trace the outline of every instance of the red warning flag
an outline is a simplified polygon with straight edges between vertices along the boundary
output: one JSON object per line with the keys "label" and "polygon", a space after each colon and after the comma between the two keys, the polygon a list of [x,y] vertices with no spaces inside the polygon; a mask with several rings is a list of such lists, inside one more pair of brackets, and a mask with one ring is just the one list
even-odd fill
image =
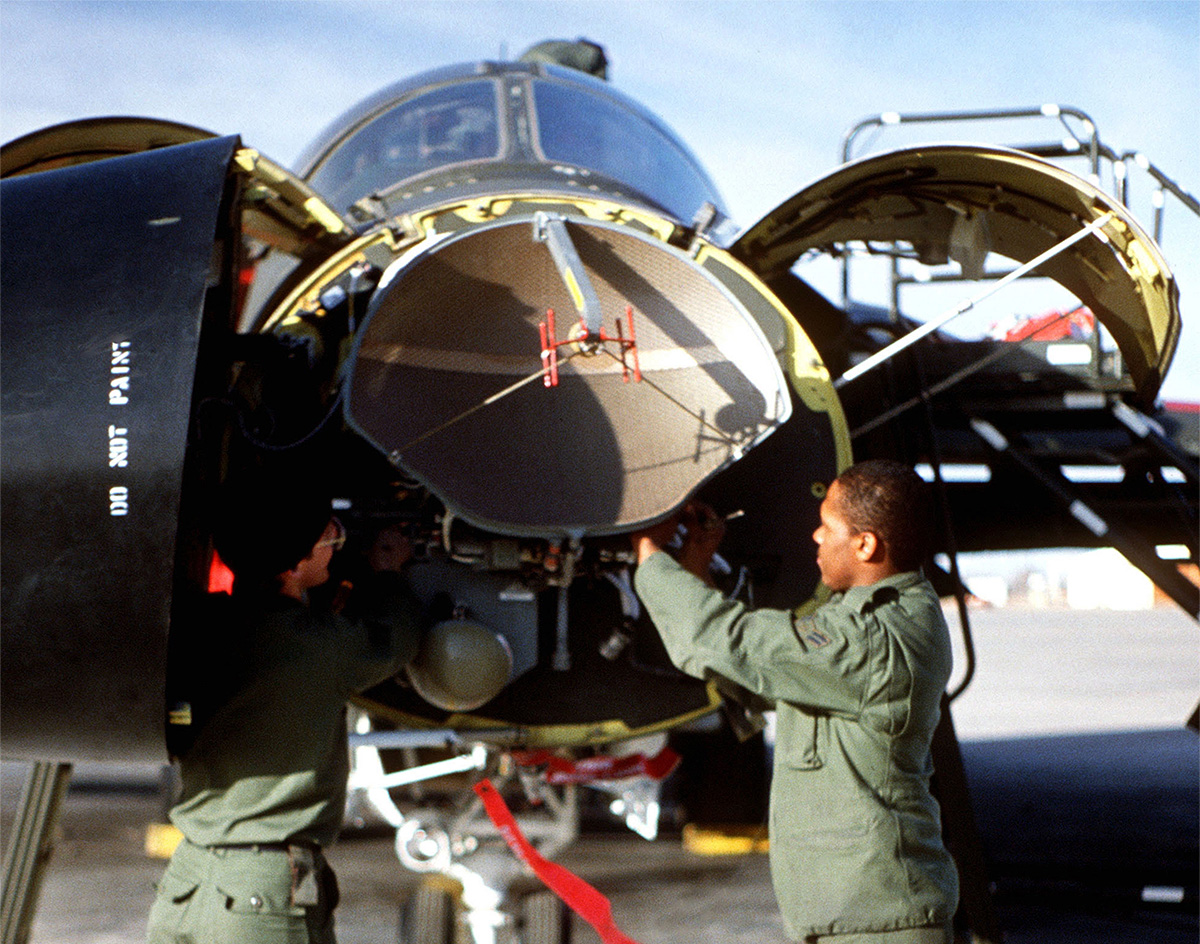
{"label": "red warning flag", "polygon": [[638,944],[618,929],[614,921],[610,901],[592,886],[562,866],[546,859],[537,852],[521,832],[512,814],[500,794],[488,779],[475,784],[474,790],[479,795],[490,818],[516,856],[529,866],[540,879],[574,911],[596,930],[604,944]]}
{"label": "red warning flag", "polygon": [[550,750],[518,751],[513,753],[514,760],[521,766],[545,767],[544,778],[551,785],[577,784],[644,776],[656,780],[662,780],[676,768],[680,761],[680,756],[669,747],[665,747],[656,755],[650,758],[641,753],[619,756],[604,755],[579,759],[574,761],[555,755]]}

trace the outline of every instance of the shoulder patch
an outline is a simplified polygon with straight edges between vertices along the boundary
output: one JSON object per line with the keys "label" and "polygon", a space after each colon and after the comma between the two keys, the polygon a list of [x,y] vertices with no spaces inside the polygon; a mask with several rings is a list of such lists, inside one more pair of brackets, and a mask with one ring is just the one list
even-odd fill
{"label": "shoulder patch", "polygon": [[831,643],[831,638],[818,628],[816,620],[810,617],[793,617],[793,625],[800,640],[810,649],[819,649]]}

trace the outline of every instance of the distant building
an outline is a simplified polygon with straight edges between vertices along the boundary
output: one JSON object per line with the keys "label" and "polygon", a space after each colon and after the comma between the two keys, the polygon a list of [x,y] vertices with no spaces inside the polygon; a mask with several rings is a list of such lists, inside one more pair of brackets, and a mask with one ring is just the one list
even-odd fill
{"label": "distant building", "polygon": [[1078,609],[1139,610],[1153,608],[1155,601],[1155,588],[1150,579],[1113,548],[1104,548],[1079,554],[1071,559],[1066,571],[1066,595],[1068,607]]}
{"label": "distant building", "polygon": [[986,604],[997,607],[1005,607],[1009,601],[1009,582],[1005,577],[997,575],[978,575],[967,578],[965,582],[969,593]]}

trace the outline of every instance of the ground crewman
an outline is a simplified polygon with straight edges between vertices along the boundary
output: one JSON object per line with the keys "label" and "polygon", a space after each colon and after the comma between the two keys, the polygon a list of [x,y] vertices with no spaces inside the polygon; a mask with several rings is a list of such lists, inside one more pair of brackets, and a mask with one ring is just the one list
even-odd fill
{"label": "ground crewman", "polygon": [[[947,944],[958,895],[957,870],[941,839],[939,807],[930,792],[930,744],[951,670],[950,640],[937,595],[919,570],[927,551],[928,504],[925,485],[907,465],[872,460],[849,468],[831,484],[820,508],[820,524],[813,535],[823,582],[834,594],[807,617],[780,610],[751,610],[712,587],[708,567],[724,531],[723,521],[703,504],[690,504],[681,517],[633,536],[639,562],[635,585],[675,664],[692,675],[719,674],[773,702],[778,716],[769,830],[773,883],[789,936],[796,940],[864,944]],[[663,550],[681,525],[686,529],[677,559]]]}
{"label": "ground crewman", "polygon": [[176,720],[187,720],[185,737],[176,739],[182,792],[169,817],[184,835],[162,879],[149,919],[149,944],[218,944],[290,941],[331,944],[338,885],[321,852],[337,835],[344,813],[349,764],[345,705],[349,697],[395,674],[412,658],[418,646],[418,610],[399,571],[411,554],[406,541],[392,533],[377,541],[370,560],[378,572],[358,586],[340,614],[309,606],[308,593],[328,580],[331,557],[346,539],[340,524],[331,518],[329,498],[282,483],[233,490],[223,502],[214,536],[218,552],[236,575],[232,596],[211,594],[190,621],[173,686]]}

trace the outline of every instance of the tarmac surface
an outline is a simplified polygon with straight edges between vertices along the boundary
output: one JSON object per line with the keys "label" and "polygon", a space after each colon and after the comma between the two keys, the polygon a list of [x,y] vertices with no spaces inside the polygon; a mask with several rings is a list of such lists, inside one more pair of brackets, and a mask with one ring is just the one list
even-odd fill
{"label": "tarmac surface", "polygon": [[[1200,694],[1200,627],[1174,609],[1133,614],[1003,610],[972,613],[980,670],[953,710],[995,890],[994,902],[1008,944],[1195,944],[1200,936],[1196,899],[1200,856],[1200,739],[1182,725]],[[80,765],[71,784],[31,938],[32,944],[132,944],[144,940],[144,922],[164,863],[144,853],[145,827],[163,818],[157,768]],[[765,854],[705,856],[685,850],[676,831],[650,843],[625,831],[591,829],[558,860],[610,897],[617,925],[639,944],[674,942],[784,944],[782,925],[772,896]],[[400,912],[418,880],[397,863],[390,833],[370,829],[346,834],[329,853],[344,895],[337,918],[339,944],[399,942]],[[0,765],[0,825],[7,836],[26,766],[10,762]],[[597,944],[600,936],[576,918],[571,939],[577,944]]]}

